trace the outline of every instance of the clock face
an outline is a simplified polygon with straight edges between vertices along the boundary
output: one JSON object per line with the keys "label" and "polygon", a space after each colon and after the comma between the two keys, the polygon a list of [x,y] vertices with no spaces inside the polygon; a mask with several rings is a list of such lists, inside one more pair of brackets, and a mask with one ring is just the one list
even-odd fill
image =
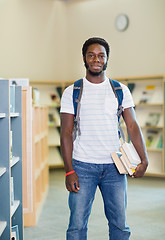
{"label": "clock face", "polygon": [[121,14],[117,16],[115,24],[116,24],[116,26],[117,30],[122,31],[126,30],[128,26],[128,18],[125,14]]}

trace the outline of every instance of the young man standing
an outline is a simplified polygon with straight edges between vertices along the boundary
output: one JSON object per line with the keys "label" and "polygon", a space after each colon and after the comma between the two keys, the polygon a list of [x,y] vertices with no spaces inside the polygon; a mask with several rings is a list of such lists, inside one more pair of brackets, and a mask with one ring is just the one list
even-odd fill
{"label": "young man standing", "polygon": [[[103,198],[105,213],[109,227],[109,238],[112,240],[128,240],[130,235],[130,230],[126,223],[127,185],[127,180],[126,175],[119,173],[114,164],[111,157],[111,152],[119,151],[120,143],[118,132],[118,119],[117,115],[118,103],[109,81],[105,72],[108,62],[110,49],[108,44],[103,38],[90,38],[84,44],[82,50],[83,58],[86,69],[86,77],[83,78],[83,90],[81,99],[80,116],[80,125],[81,135],[78,135],[73,143],[74,112],[73,99],[73,84],[64,91],[61,102],[61,146],[66,174],[66,189],[70,192],[69,196],[70,218],[69,226],[67,232],[67,240],[87,240],[87,226],[89,217],[97,186],[99,187]],[[129,136],[141,158],[141,164],[138,165],[133,177],[142,177],[147,168],[148,162],[145,146],[142,134],[135,117],[134,109],[134,105],[131,94],[125,85],[121,84],[123,93],[123,101],[122,103],[123,111],[122,115],[126,124]]]}

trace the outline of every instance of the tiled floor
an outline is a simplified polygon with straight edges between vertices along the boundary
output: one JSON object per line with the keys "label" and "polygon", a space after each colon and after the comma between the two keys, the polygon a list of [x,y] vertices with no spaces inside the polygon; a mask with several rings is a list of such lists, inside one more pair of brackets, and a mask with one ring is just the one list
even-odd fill
{"label": "tiled floor", "polygon": [[[128,178],[128,198],[127,221],[132,231],[131,240],[165,240],[165,179],[145,178],[139,179],[134,179]],[[56,170],[50,172],[50,183],[48,196],[39,219],[37,226],[30,228],[24,228],[24,240],[65,240],[65,232],[67,227],[69,215],[68,205],[67,203],[68,193],[65,189],[64,176],[64,170]],[[102,200],[98,190],[96,196],[93,206],[89,222],[88,240],[108,240],[108,231],[107,222],[104,215]]]}

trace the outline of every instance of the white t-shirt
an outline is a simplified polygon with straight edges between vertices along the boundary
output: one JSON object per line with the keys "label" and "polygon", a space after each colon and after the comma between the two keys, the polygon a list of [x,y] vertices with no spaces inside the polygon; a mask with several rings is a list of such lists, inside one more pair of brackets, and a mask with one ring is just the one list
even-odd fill
{"label": "white t-shirt", "polygon": [[[77,137],[74,142],[73,153],[73,158],[80,161],[84,162],[101,164],[106,163],[113,163],[110,153],[115,151],[119,151],[120,143],[118,132],[118,119],[117,114],[118,102],[113,91],[108,78],[103,82],[98,84],[91,83],[85,78],[83,78],[83,91],[81,99],[80,116],[80,125],[81,135]],[[74,114],[73,97],[73,85],[66,88],[62,96],[61,103],[61,113],[67,113]],[[133,100],[130,92],[127,86],[121,84],[123,91],[123,100],[122,105],[124,109],[134,106]]]}

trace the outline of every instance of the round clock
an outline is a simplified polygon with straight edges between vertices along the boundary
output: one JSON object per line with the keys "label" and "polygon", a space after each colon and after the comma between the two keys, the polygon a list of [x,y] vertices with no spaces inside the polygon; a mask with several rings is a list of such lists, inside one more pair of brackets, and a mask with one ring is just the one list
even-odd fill
{"label": "round clock", "polygon": [[128,16],[124,14],[121,14],[117,16],[115,24],[118,31],[123,31],[127,29],[129,21]]}

